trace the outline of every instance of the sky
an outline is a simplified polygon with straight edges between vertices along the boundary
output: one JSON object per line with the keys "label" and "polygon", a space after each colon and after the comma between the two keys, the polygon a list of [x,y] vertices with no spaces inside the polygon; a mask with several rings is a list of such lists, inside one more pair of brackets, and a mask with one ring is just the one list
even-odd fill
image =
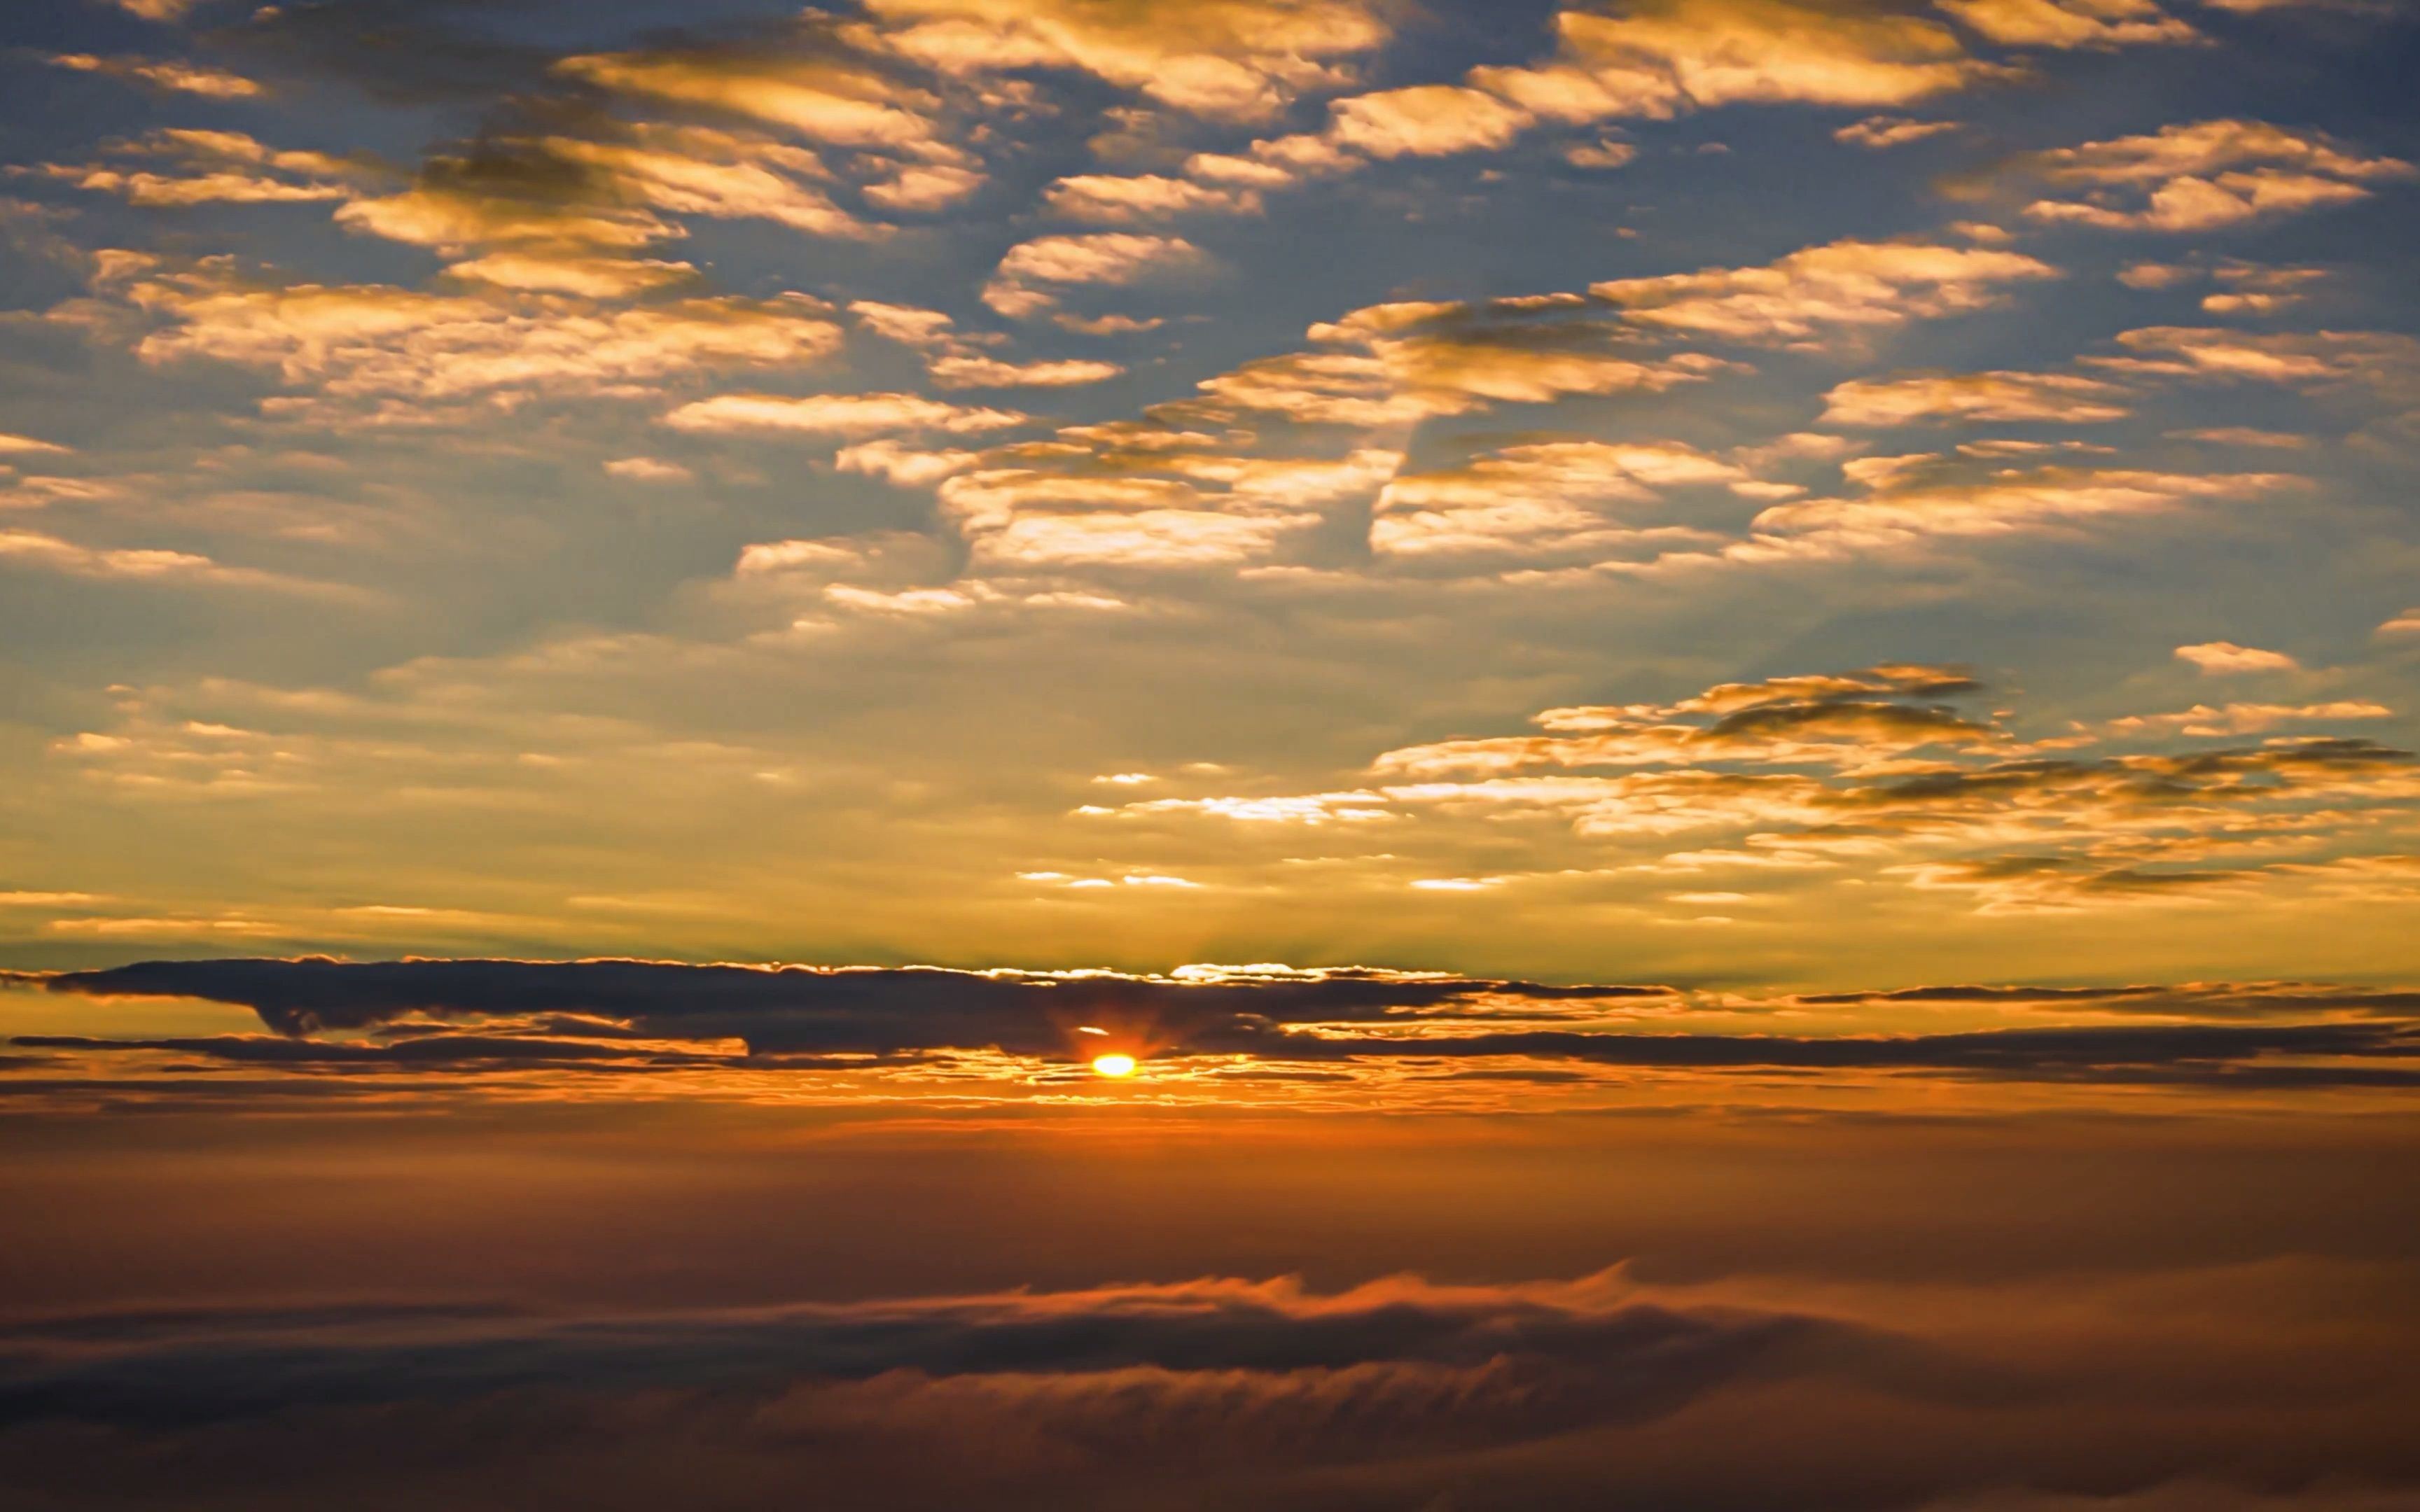
{"label": "sky", "polygon": [[0,1269],[0,1473],[56,1506],[520,1504],[754,1505],[819,1486],[857,1505],[1817,1508],[1817,1512],[2380,1512],[2417,1495],[2411,1168],[2420,1010],[2420,9],[2395,0],[14,0],[0,22],[0,1199],[38,1218]]}

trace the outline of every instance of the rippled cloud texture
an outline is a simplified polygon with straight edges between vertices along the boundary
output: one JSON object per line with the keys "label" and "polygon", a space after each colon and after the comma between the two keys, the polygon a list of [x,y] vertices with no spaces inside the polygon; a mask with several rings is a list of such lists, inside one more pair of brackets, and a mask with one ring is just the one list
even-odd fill
{"label": "rippled cloud texture", "polygon": [[2420,1045],[2420,15],[2396,0],[20,0],[0,25],[0,1205],[28,1218],[0,1261],[0,1481],[43,1506],[1807,1507],[1812,1512],[2378,1512],[2413,1498],[2412,1112]]}

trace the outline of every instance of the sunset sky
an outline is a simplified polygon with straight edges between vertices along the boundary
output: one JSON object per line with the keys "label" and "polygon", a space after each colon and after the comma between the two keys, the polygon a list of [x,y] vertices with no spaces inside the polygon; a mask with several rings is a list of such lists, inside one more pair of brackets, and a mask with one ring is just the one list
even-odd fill
{"label": "sunset sky", "polygon": [[[460,1394],[503,1391],[547,1433],[783,1363],[814,1381],[731,1420],[647,1421],[696,1461],[520,1467],[575,1504],[744,1504],[794,1468],[762,1433],[965,1434],[985,1451],[906,1486],[877,1443],[833,1473],[880,1504],[1159,1505],[1128,1461],[1185,1422],[1236,1505],[1760,1507],[1986,1512],[2386,1512],[2417,1489],[2410,1244],[2420,974],[2420,13],[2401,0],[11,0],[0,21],[0,1199],[42,1217],[0,1271],[0,1470],[76,1508],[79,1434],[140,1444],[110,1495],[155,1496],[239,1453],[293,1463],[292,1505],[321,1505],[399,1422],[491,1470]],[[1844,1449],[1914,1434],[1945,1446],[1876,1480]],[[2025,1415],[2103,1392],[2110,1443]],[[1745,1430],[1773,1445],[1769,1486],[1709,1449]],[[488,1470],[393,1493],[480,1504]],[[1073,1463],[1103,1491],[1034,1491]]]}

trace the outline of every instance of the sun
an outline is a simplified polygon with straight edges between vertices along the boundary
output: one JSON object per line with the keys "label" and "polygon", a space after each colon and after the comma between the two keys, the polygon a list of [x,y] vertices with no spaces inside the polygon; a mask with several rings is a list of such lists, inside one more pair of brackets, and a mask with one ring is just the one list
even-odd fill
{"label": "sun", "polygon": [[1092,1069],[1100,1075],[1111,1078],[1123,1078],[1132,1075],[1138,1068],[1138,1062],[1134,1057],[1123,1054],[1108,1054],[1095,1057],[1092,1062]]}

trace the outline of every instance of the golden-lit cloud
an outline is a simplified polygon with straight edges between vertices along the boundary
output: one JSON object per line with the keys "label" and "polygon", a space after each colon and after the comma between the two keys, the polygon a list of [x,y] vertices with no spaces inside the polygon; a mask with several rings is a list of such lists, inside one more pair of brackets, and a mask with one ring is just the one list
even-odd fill
{"label": "golden-lit cloud", "polygon": [[[373,162],[314,151],[273,148],[240,131],[168,127],[107,146],[116,164],[46,164],[31,171],[92,191],[117,194],[139,206],[186,206],[211,203],[266,203],[348,200],[382,175]],[[159,167],[135,165],[155,161]]]}
{"label": "golden-lit cloud", "polygon": [[1179,237],[1126,233],[1044,236],[1018,244],[1003,255],[983,293],[984,301],[1001,314],[1020,318],[1047,310],[1057,301],[1057,288],[1067,285],[1124,285],[1202,265],[1205,256],[1196,245]]}
{"label": "golden-lit cloud", "polygon": [[1046,204],[1054,213],[1071,219],[1104,224],[1130,224],[1191,213],[1250,214],[1261,210],[1261,198],[1253,189],[1225,187],[1159,175],[1081,175],[1057,180],[1046,191]]}
{"label": "golden-lit cloud", "polygon": [[2173,514],[2206,501],[2246,499],[2297,486],[2300,480],[2279,474],[2186,474],[2119,469],[2047,468],[1995,471],[1980,478],[1960,477],[1924,458],[1916,466],[1863,474],[1874,483],[1869,493],[1777,503],[1756,517],[1749,538],[1724,548],[1732,561],[1846,560],[1855,555],[1916,550],[1947,538],[1979,538],[2078,528],[2088,524]]}
{"label": "golden-lit cloud", "polygon": [[2222,640],[2177,647],[2174,656],[2191,664],[2207,675],[2299,671],[2299,665],[2293,657],[2277,652],[2239,645],[2229,641]]}
{"label": "golden-lit cloud", "polygon": [[1528,112],[1479,89],[1433,84],[1365,95],[1336,102],[1330,132],[1334,140],[1375,157],[1428,156],[1497,149],[1509,146],[1534,119]]}
{"label": "golden-lit cloud", "polygon": [[1379,493],[1371,527],[1371,549],[1381,556],[1412,559],[1506,554],[1526,561],[1603,556],[1644,533],[1622,520],[1621,505],[1656,500],[1662,488],[1739,485],[1750,481],[1745,469],[1678,443],[1616,444],[1590,441],[1554,441],[1517,446],[1473,458],[1456,469],[1398,474]]}
{"label": "golden-lit cloud", "polygon": [[1013,363],[980,355],[953,355],[934,358],[928,368],[935,382],[945,389],[1019,387],[1072,387],[1100,382],[1123,375],[1126,370],[1119,363],[1097,360],[1071,359]]}
{"label": "golden-lit cloud", "polygon": [[913,147],[931,141],[935,125],[928,113],[937,103],[927,92],[901,84],[884,72],[841,55],[817,55],[814,49],[786,55],[780,50],[734,49],[587,54],[565,58],[555,67],[564,76],[620,93],[669,104],[713,109],[777,126],[812,140],[853,147]]}
{"label": "golden-lit cloud", "polygon": [[287,382],[338,400],[385,395],[432,400],[482,396],[502,402],[538,393],[649,394],[663,381],[711,370],[809,366],[838,349],[842,336],[823,302],[799,294],[769,299],[706,298],[624,308],[429,294],[384,285],[325,285],[256,282],[214,264],[181,269],[140,265],[123,278],[121,296],[163,323],[136,347],[146,362],[159,363],[205,358],[273,370]]}
{"label": "golden-lit cloud", "polygon": [[1760,345],[1819,344],[1905,323],[1986,308],[2004,300],[2007,285],[2056,278],[2058,270],[2036,258],[2014,252],[1914,242],[1870,242],[1851,239],[1807,248],[1761,267],[1703,270],[1698,272],[1609,281],[1591,285],[1592,295],[1621,308],[1629,322],[1654,329]]}
{"label": "golden-lit cloud", "polygon": [[[1142,821],[1187,816],[1270,825],[1375,824],[1418,814],[1432,842],[1440,827],[1555,822],[1605,854],[1597,866],[1661,872],[1767,866],[1847,872],[1919,889],[1965,891],[1987,916],[2192,900],[2217,889],[2301,885],[2310,863],[2420,818],[2420,765],[2411,753],[2349,736],[2270,732],[2388,718],[2392,711],[2364,699],[2304,705],[2242,704],[2121,718],[2095,732],[2028,743],[2002,712],[1987,717],[1959,708],[1983,689],[1962,669],[1893,664],[1851,672],[1722,685],[1673,702],[1550,709],[1534,717],[1543,733],[1450,740],[1385,751],[1370,764],[1367,787],[1331,793],[1158,796],[1080,810],[1078,819]],[[2238,741],[2145,752],[2140,742]]]}
{"label": "golden-lit cloud", "polygon": [[1556,62],[1542,69],[1476,69],[1472,82],[1501,92],[1543,115],[1576,120],[1613,114],[1664,116],[1684,106],[1790,101],[1845,106],[1903,106],[1994,75],[1998,69],[1969,56],[1950,28],[1913,15],[1771,0],[1663,0],[1615,14],[1566,8],[1556,19],[1559,48]]}
{"label": "golden-lit cloud", "polygon": [[157,60],[135,57],[105,57],[88,54],[70,54],[54,56],[50,61],[58,67],[135,81],[159,89],[216,100],[239,100],[259,96],[262,88],[253,80],[218,69],[181,60]]}
{"label": "golden-lit cloud", "polygon": [[2126,417],[2125,391],[2113,383],[2070,375],[1989,372],[1967,374],[1919,374],[1885,379],[1854,380],[1835,386],[1827,394],[1823,423],[1861,427],[1889,427],[1927,422],[2035,422],[2105,423]]}
{"label": "golden-lit cloud", "polygon": [[2164,127],[2158,131],[2030,154],[2014,161],[2005,172],[2065,186],[2090,186],[2095,193],[2084,199],[2037,200],[2024,212],[2037,220],[2075,223],[2103,228],[2184,232],[2204,230],[2366,198],[2379,182],[2409,178],[2420,171],[2400,159],[2360,156],[2319,136],[2254,120],[2219,119]]}
{"label": "golden-lit cloud", "polygon": [[2084,362],[2119,373],[2216,382],[2249,381],[2307,386],[2359,382],[2383,386],[2409,380],[2420,368],[2420,340],[2399,333],[2376,332],[2254,332],[2220,328],[2149,327],[2122,332],[2115,339],[2133,356],[2084,358]]}
{"label": "golden-lit cloud", "polygon": [[1961,124],[1955,121],[1920,120],[1885,116],[1876,116],[1836,129],[1833,134],[1837,140],[1870,149],[1885,149],[1961,130]]}
{"label": "golden-lit cloud", "polygon": [[1025,423],[1028,417],[1011,410],[960,406],[908,393],[889,393],[786,397],[764,394],[724,394],[691,402],[666,414],[663,423],[682,431],[711,434],[791,432],[820,435],[861,435],[884,432],[938,430],[950,433],[970,433],[1012,427]]}
{"label": "golden-lit cloud", "polygon": [[694,279],[698,270],[686,262],[653,259],[607,257],[540,252],[497,252],[448,265],[446,271],[452,277],[514,290],[564,292],[596,300],[618,300]]}
{"label": "golden-lit cloud", "polygon": [[1936,8],[1996,43],[2015,47],[2101,48],[2141,43],[2181,43],[2196,40],[2200,35],[2189,24],[2166,13],[2155,0],[1935,0]]}
{"label": "golden-lit cloud", "polygon": [[946,72],[967,74],[1040,68],[1078,69],[1175,108],[1218,118],[1264,119],[1300,91],[1347,84],[1349,60],[1380,46],[1390,34],[1380,6],[1362,0],[868,0],[877,45]]}

